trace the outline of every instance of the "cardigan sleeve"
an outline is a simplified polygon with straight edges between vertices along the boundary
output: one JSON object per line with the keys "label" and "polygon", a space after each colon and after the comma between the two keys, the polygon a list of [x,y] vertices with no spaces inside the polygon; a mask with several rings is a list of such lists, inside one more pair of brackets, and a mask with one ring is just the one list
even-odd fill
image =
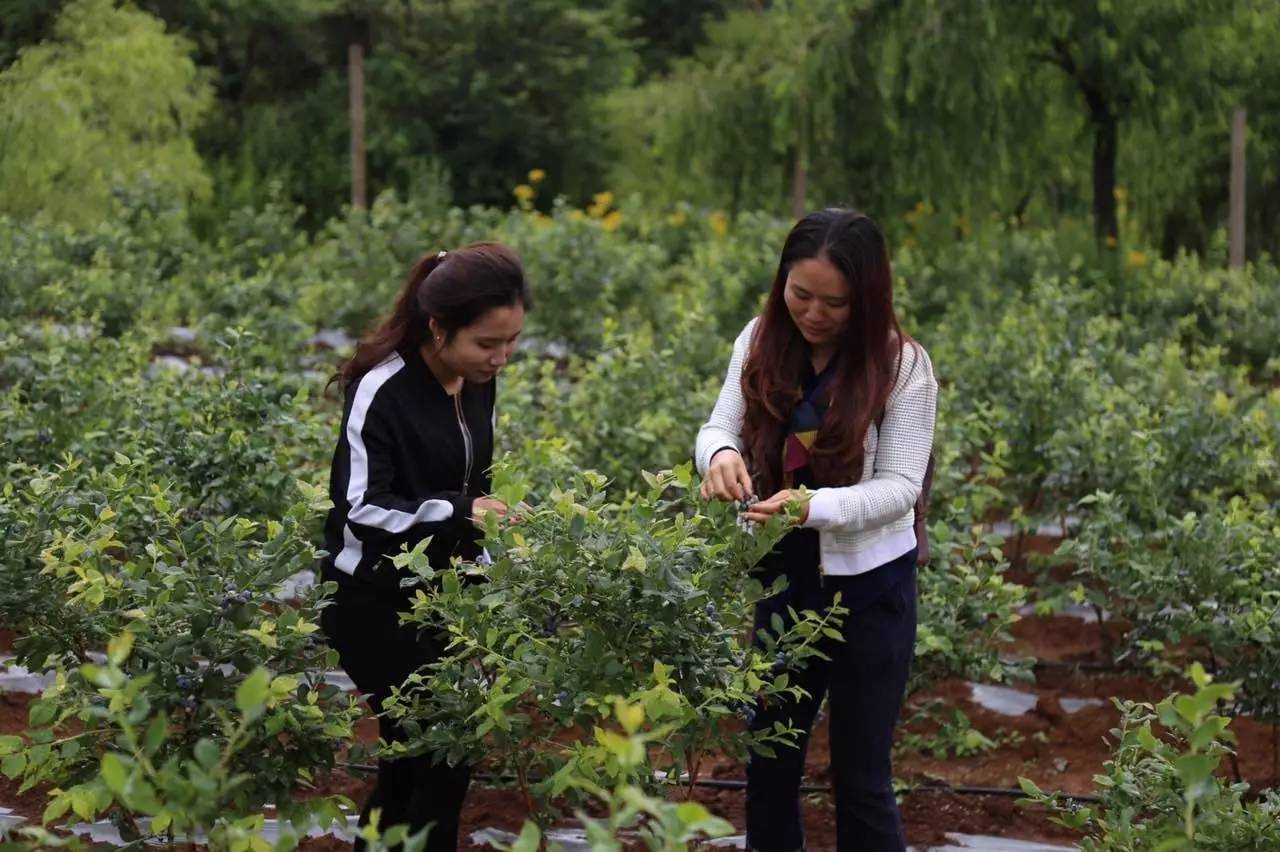
{"label": "cardigan sleeve", "polygon": [[736,339],[724,382],[714,407],[707,420],[701,427],[697,436],[695,448],[695,463],[699,474],[705,476],[713,455],[720,449],[731,448],[740,453],[743,449],[741,438],[745,404],[741,388],[742,369],[747,356],[758,320],[753,318],[745,327]]}
{"label": "cardigan sleeve", "polygon": [[920,493],[932,449],[936,413],[937,385],[931,362],[923,347],[913,342],[901,357],[910,361],[901,365],[896,383],[887,400],[883,422],[880,427],[871,477],[855,485],[817,489],[813,493],[805,526],[821,530],[857,531],[882,526],[912,510]]}

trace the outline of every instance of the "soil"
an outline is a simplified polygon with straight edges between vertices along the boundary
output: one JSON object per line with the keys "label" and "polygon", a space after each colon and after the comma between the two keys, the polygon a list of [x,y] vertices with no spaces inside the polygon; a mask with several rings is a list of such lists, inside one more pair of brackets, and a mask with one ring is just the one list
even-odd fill
{"label": "soil", "polygon": [[[20,781],[10,779],[0,773],[0,807],[8,807],[16,813],[29,819],[38,821],[47,801],[44,789],[38,788],[19,795]],[[0,735],[21,734],[27,727],[29,705],[35,697],[33,696],[0,692]]]}
{"label": "soil", "polygon": [[1129,626],[1119,621],[1088,622],[1076,617],[1065,615],[1036,616],[1031,614],[1014,623],[1010,629],[1013,640],[1000,646],[1001,653],[1013,657],[1033,657],[1041,661],[1084,662],[1106,663],[1110,661],[1109,649],[1118,646]]}

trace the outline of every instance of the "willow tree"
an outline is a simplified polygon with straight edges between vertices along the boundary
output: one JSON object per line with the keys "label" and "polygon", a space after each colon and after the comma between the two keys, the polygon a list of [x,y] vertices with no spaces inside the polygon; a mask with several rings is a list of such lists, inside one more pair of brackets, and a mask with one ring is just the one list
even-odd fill
{"label": "willow tree", "polygon": [[22,50],[16,61],[0,75],[0,211],[21,217],[42,213],[71,223],[90,224],[107,215],[113,191],[144,183],[173,199],[206,195],[210,185],[191,135],[212,102],[211,88],[190,57],[190,45],[182,39],[166,32],[161,21],[130,6],[118,7],[109,0],[80,0],[66,7],[57,21],[53,39]]}
{"label": "willow tree", "polygon": [[[1036,89],[1058,85],[1052,75],[1016,75],[989,61],[984,45],[952,28],[939,11],[905,9],[899,0],[791,0],[740,10],[707,27],[708,42],[693,57],[677,63],[667,77],[618,99],[619,182],[647,193],[661,186],[667,195],[736,207],[797,210],[812,203],[847,202],[871,209],[891,226],[896,214],[925,201],[945,210],[958,222],[995,212],[998,218],[1018,214],[1037,181],[1052,173],[1069,133],[1044,133],[1045,127],[1070,127],[1073,117]],[[941,42],[945,62],[922,54],[921,44]]]}
{"label": "willow tree", "polygon": [[953,4],[908,0],[884,4],[868,49],[873,58],[876,85],[882,102],[883,145],[891,150],[898,204],[909,204],[915,198],[967,218],[1023,221],[1038,196],[1054,198],[1049,211],[1055,217],[1071,210],[1079,166],[1075,153],[1079,121],[1063,104],[1065,90],[1060,80],[1046,69],[1025,61],[1026,48],[996,39],[996,12],[991,4],[964,4],[965,20],[956,22]]}
{"label": "willow tree", "polygon": [[[629,176],[644,175],[629,187],[652,191],[655,180],[677,196],[722,203],[734,209],[753,207],[780,209],[789,196],[792,213],[802,210],[811,196],[848,195],[848,187],[833,186],[831,171],[815,169],[841,144],[840,121],[858,77],[851,48],[865,0],[782,0],[771,5],[738,10],[706,26],[707,43],[690,58],[675,61],[670,75],[619,98],[615,118],[616,133],[625,137],[638,132],[640,138],[623,138],[624,158],[618,173],[625,187]],[[651,154],[654,159],[646,166],[642,161]]]}
{"label": "willow tree", "polygon": [[[912,39],[910,74],[929,79],[934,87],[952,97],[962,97],[973,85],[971,77],[959,69],[974,67],[984,79],[1010,82],[1000,93],[1016,95],[1013,101],[992,101],[993,109],[1028,106],[1027,93],[1016,81],[1029,79],[1042,80],[1047,68],[1066,88],[1090,149],[1089,183],[1095,232],[1098,239],[1113,242],[1119,237],[1116,191],[1123,133],[1128,127],[1161,128],[1170,134],[1184,130],[1167,126],[1170,116],[1192,114],[1202,121],[1218,121],[1242,77],[1237,51],[1253,5],[1272,0],[1136,0],[1063,3],[1058,0],[955,3],[948,0],[903,0],[896,14],[900,21],[935,22],[932,26],[916,26]],[[1007,153],[1021,144],[1035,146],[1053,142],[1033,133],[1022,139],[1008,132],[999,135],[997,147]],[[1046,100],[1058,97],[1063,89],[1046,85],[1039,91]],[[1157,156],[1159,151],[1135,152],[1137,156]]]}

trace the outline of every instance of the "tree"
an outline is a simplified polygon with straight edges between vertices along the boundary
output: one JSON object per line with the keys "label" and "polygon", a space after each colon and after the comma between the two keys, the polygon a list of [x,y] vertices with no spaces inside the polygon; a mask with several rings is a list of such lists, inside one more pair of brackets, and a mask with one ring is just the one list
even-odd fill
{"label": "tree", "polygon": [[[670,194],[733,209],[757,207],[794,213],[815,203],[852,203],[875,212],[892,230],[894,214],[929,200],[948,210],[958,222],[992,211],[1019,214],[1036,183],[1049,173],[1064,134],[1044,133],[1045,126],[1060,127],[1065,119],[1053,100],[1034,96],[1048,76],[994,74],[984,60],[982,46],[949,26],[942,15],[919,9],[910,15],[897,0],[784,0],[734,12],[707,27],[708,43],[690,59],[676,62],[669,76],[615,100],[620,183],[631,175],[634,188],[666,187]],[[921,54],[928,39],[945,41],[945,64]],[[638,126],[648,133],[628,146],[626,135]]]}
{"label": "tree", "polygon": [[0,69],[5,68],[16,59],[21,47],[38,42],[49,35],[62,4],[48,0],[0,0]]}
{"label": "tree", "polygon": [[109,0],[76,0],[60,14],[52,40],[23,50],[15,63],[0,74],[0,184],[6,188],[0,199],[0,212],[24,217],[41,213],[60,220],[87,225],[107,215],[113,190],[146,183],[168,196],[184,199],[206,195],[211,187],[191,135],[212,104],[211,87],[190,58],[190,44],[166,31],[162,22],[130,6],[117,7]]}
{"label": "tree", "polygon": [[599,99],[626,80],[635,58],[619,34],[622,24],[611,10],[583,8],[567,0],[416,0],[398,13],[373,21],[367,65],[370,175],[399,186],[407,184],[413,169],[432,159],[445,164],[455,191],[465,202],[509,204],[513,187],[532,168],[547,172],[546,195],[563,192],[580,201],[601,189],[609,158],[597,109]]}
{"label": "tree", "polygon": [[[840,134],[841,114],[850,108],[850,93],[857,89],[858,73],[850,47],[865,0],[782,0],[773,4],[737,10],[707,25],[708,43],[691,58],[676,61],[669,75],[616,100],[614,122],[618,137],[642,133],[649,152],[637,154],[635,145],[617,173],[635,170],[648,174],[636,184],[666,184],[686,196],[709,198],[728,195],[727,205],[735,210],[755,206],[779,210],[788,195],[792,213],[804,206],[810,193],[811,164],[831,160],[835,148],[848,143]],[[840,183],[829,169],[819,178],[818,193],[827,194]]]}
{"label": "tree", "polygon": [[[1174,110],[1193,113],[1202,120],[1223,109],[1243,70],[1238,58],[1242,27],[1247,20],[1250,4],[1226,0],[1141,0],[1065,3],[1050,1],[955,3],[948,0],[906,0],[899,9],[900,21],[943,21],[940,27],[917,26],[914,35],[914,74],[931,76],[941,89],[969,84],[965,75],[952,72],[980,56],[986,74],[1000,81],[1035,73],[1036,64],[1051,68],[1067,83],[1084,121],[1091,144],[1090,183],[1095,234],[1099,240],[1114,243],[1119,236],[1116,192],[1123,134],[1126,126],[1156,127]],[[999,142],[1004,151],[1021,144],[1035,145],[1041,140],[1004,137]],[[1025,91],[1016,103],[1026,106]]]}
{"label": "tree", "polygon": [[653,74],[665,74],[676,59],[692,55],[704,39],[706,25],[712,20],[722,18],[732,7],[745,5],[745,0],[618,0],[628,19],[624,34],[638,41],[638,49],[645,72]]}
{"label": "tree", "polygon": [[511,203],[511,190],[534,167],[547,171],[546,197],[562,191],[582,201],[601,189],[609,156],[595,105],[602,95],[627,80],[635,61],[618,1],[584,4],[563,0],[174,0],[146,0],[171,25],[197,42],[200,62],[216,69],[220,115],[200,134],[201,149],[220,180],[212,221],[220,221],[226,209],[265,199],[273,182],[308,209],[308,224],[319,225],[349,198],[347,87],[347,49],[353,41],[365,46],[368,178],[371,195],[387,188],[410,194],[419,180],[448,181],[459,203]]}

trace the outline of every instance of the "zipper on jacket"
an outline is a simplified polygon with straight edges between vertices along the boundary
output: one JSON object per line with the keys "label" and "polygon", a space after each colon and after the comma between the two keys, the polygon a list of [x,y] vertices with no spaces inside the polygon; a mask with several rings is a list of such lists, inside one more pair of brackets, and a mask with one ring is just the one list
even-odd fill
{"label": "zipper on jacket", "polygon": [[455,410],[465,449],[465,468],[462,491],[465,496],[469,493],[469,481],[473,463],[473,447],[471,434],[466,424],[461,402],[462,391],[461,390],[454,396]]}

